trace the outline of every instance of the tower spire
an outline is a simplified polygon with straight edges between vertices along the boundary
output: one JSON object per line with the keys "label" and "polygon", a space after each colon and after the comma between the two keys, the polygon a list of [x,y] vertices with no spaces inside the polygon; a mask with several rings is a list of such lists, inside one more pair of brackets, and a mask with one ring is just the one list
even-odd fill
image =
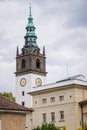
{"label": "tower spire", "polygon": [[30,13],[30,17],[31,15],[31,4],[30,2],[30,8],[29,6]]}
{"label": "tower spire", "polygon": [[30,2],[29,10],[29,14],[28,23],[26,27],[26,34],[24,38],[25,38],[25,43],[24,47],[27,51],[28,52],[30,51],[30,47],[32,44],[32,52],[36,52],[35,51],[38,47],[37,42],[36,44],[37,37],[35,33],[35,27],[33,23],[33,20],[31,10],[31,4]]}

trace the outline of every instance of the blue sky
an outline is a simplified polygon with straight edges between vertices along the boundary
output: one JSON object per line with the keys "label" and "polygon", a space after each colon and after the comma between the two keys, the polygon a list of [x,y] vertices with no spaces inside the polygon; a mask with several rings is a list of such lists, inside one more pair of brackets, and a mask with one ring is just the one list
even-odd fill
{"label": "blue sky", "polygon": [[87,80],[87,13],[86,15],[87,9],[87,0],[42,0],[44,1],[36,0],[30,0],[32,1],[26,0],[0,0],[0,73],[0,90],[3,91],[11,91],[15,94],[15,76],[14,72],[16,71],[16,64],[15,60],[16,54],[16,48],[18,44],[20,51],[24,44],[24,37],[26,32],[25,28],[27,24],[28,20],[27,21],[29,14],[29,3],[31,2],[32,11],[32,15],[34,19],[34,24],[36,28],[36,32],[38,39],[37,38],[37,43],[41,50],[42,52],[43,45],[45,46],[46,50],[46,55],[47,59],[46,64],[46,69],[48,73],[47,75],[47,79],[48,83],[57,81],[73,75],[83,74],[86,78]]}

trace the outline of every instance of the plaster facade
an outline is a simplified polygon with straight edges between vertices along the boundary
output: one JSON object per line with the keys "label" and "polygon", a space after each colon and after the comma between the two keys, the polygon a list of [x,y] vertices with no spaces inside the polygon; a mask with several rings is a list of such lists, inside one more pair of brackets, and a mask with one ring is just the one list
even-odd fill
{"label": "plaster facade", "polygon": [[[44,123],[43,114],[45,114],[46,122],[49,123],[56,123],[54,124],[60,128],[64,128],[62,127],[66,126],[67,130],[76,130],[77,128],[81,128],[82,126],[81,108],[81,105],[80,107],[79,102],[87,99],[87,90],[85,86],[76,84],[71,84],[73,85],[68,85],[60,87],[45,89],[31,92],[31,93],[33,97],[33,107],[34,111],[32,116],[33,122],[33,127],[37,127],[38,125],[42,125]],[[52,117],[51,113],[54,113],[54,119],[53,121]],[[83,110],[87,112],[87,109],[86,108]],[[55,98],[55,100],[50,100],[53,98]],[[43,102],[43,99],[45,99],[45,102]],[[63,112],[63,115],[61,115],[61,112]],[[38,121],[37,119],[38,116]]]}
{"label": "plaster facade", "polygon": [[[37,78],[40,78],[42,81],[43,86],[45,82],[46,84],[46,77],[42,75],[32,74],[33,73],[19,76],[16,77],[16,102],[21,105],[22,105],[22,102],[26,103],[23,105],[27,107],[32,107],[32,99],[31,95],[28,94],[28,92],[31,92],[34,85],[35,86],[36,86],[36,82],[35,82]],[[26,79],[26,83],[24,87],[22,87],[20,83],[21,79],[24,79],[22,78]],[[24,95],[22,94],[24,91]]]}
{"label": "plaster facade", "polygon": [[15,114],[11,113],[13,114],[9,113],[0,113],[1,126],[1,130],[25,130],[26,124],[26,115],[24,114]]}

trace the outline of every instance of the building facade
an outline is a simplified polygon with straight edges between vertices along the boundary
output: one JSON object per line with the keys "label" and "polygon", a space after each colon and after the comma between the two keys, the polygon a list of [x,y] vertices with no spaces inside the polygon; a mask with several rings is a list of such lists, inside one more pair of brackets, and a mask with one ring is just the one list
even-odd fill
{"label": "building facade", "polygon": [[[32,118],[33,120],[33,126],[36,127],[39,125],[41,125],[44,123],[56,123],[54,124],[60,128],[64,128],[62,127],[66,126],[67,130],[77,130],[75,129],[84,127],[87,121],[87,101],[86,102],[85,104],[83,101],[87,100],[87,88],[87,82],[84,81],[80,79],[76,79],[76,77],[71,78],[67,79],[51,84],[42,86],[37,89],[39,90],[34,90],[37,88],[33,88],[31,94],[33,97],[33,108],[34,110]],[[83,111],[82,113],[82,109],[81,105],[84,103]],[[85,115],[82,117],[83,113]],[[38,116],[38,121],[37,119]]]}
{"label": "building facade", "polygon": [[53,123],[60,128],[62,128],[66,125],[67,130],[75,130],[78,128],[83,128],[85,125],[87,121],[87,104],[86,106],[87,100],[87,83],[85,80],[84,82],[84,77],[83,75],[79,75],[75,76],[50,84],[46,84],[46,62],[45,51],[45,47],[43,47],[43,52],[41,53],[39,48],[37,44],[37,37],[35,33],[35,27],[33,23],[33,20],[31,12],[31,6],[30,8],[30,12],[28,20],[28,23],[26,27],[25,43],[22,49],[20,54],[17,46],[16,61],[16,102],[21,105],[24,106],[29,107],[33,107],[34,110],[32,114],[27,114],[26,119],[26,130],[30,130],[35,127],[44,123]]}
{"label": "building facade", "polygon": [[28,23],[26,27],[26,34],[24,38],[25,39],[25,43],[22,49],[21,48],[21,53],[19,53],[19,50],[17,46],[16,61],[16,74],[15,72],[16,76],[16,102],[24,106],[28,107],[32,107],[32,98],[30,95],[26,94],[32,90],[32,87],[37,86],[37,87],[42,85],[46,84],[46,68],[45,61],[46,63],[45,51],[45,47],[43,47],[43,51],[41,54],[40,49],[37,44],[37,37],[35,33],[35,27],[33,23],[33,20],[31,12],[31,6],[30,8],[30,12],[28,20]]}

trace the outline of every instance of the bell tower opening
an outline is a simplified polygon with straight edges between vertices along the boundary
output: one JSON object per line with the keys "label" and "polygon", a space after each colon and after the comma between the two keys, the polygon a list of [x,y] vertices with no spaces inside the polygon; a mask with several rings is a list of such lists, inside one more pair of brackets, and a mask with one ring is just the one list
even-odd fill
{"label": "bell tower opening", "polygon": [[36,61],[36,68],[39,69],[40,69],[40,60],[38,58]]}
{"label": "bell tower opening", "polygon": [[25,59],[23,59],[21,64],[21,68],[24,69],[26,68],[26,63]]}

